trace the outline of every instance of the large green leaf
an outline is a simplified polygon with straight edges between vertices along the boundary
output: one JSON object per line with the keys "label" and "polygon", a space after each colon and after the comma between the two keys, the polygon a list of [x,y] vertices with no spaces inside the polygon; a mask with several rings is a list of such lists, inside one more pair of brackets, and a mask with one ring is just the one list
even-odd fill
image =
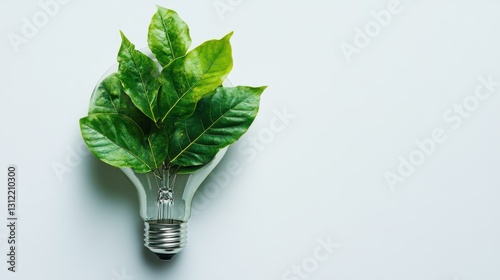
{"label": "large green leaf", "polygon": [[107,113],[116,113],[126,115],[136,122],[145,132],[148,132],[151,125],[150,119],[141,112],[133,103],[128,95],[124,91],[120,80],[118,77],[118,73],[113,73],[104,79],[96,88],[92,96],[90,101],[88,114]]}
{"label": "large green leaf", "polygon": [[131,119],[124,115],[112,113],[101,113],[99,114],[93,114],[80,119],[80,127],[83,138],[90,151],[97,157],[103,161],[111,165],[119,168],[124,167],[131,167],[137,172],[143,173],[153,170],[157,167],[151,159],[151,153],[142,131],[138,125]]}
{"label": "large green leaf", "polygon": [[239,86],[240,87],[230,88],[218,87],[214,93],[201,99],[198,103],[195,111],[191,117],[176,123],[174,133],[171,138],[169,149],[169,157],[172,163],[182,166],[193,166],[205,164],[213,158],[220,149],[233,143],[239,139],[247,130],[256,116],[259,106],[260,96],[266,87],[260,87],[256,88]]}
{"label": "large green leaf", "polygon": [[119,68],[118,73],[125,92],[131,99],[135,106],[156,123],[159,119],[157,112],[157,97],[160,84],[158,77],[160,72],[157,63],[151,58],[139,51],[135,50],[135,46],[121,32],[122,42],[118,55]]}
{"label": "large green leaf", "polygon": [[148,44],[150,49],[161,65],[165,66],[177,58],[185,55],[191,44],[191,39],[189,33],[189,29],[187,25],[178,15],[175,11],[158,6],[158,10],[154,15],[149,26],[148,37]]}
{"label": "large green leaf", "polygon": [[177,59],[162,70],[160,77],[162,85],[158,98],[159,100],[158,106],[162,116],[162,121],[166,119],[181,119],[190,116],[194,111],[196,107],[196,103],[204,96],[208,95],[224,81],[233,67],[231,46],[229,40],[233,33],[230,33],[219,40],[211,40],[204,43],[191,51],[185,56]]}

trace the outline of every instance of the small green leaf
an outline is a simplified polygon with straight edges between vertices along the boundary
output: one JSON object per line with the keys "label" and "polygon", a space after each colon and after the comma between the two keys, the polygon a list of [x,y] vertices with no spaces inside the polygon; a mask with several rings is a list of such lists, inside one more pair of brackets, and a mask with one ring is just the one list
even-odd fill
{"label": "small green leaf", "polygon": [[175,60],[162,71],[160,75],[162,86],[160,90],[158,107],[162,117],[162,121],[168,118],[177,120],[190,116],[194,111],[196,107],[196,103],[204,96],[208,95],[224,81],[231,70],[233,66],[231,45],[229,41],[232,33],[230,33],[219,40],[211,40],[204,43],[191,51],[185,56]]}
{"label": "small green leaf", "polygon": [[247,130],[256,116],[259,106],[260,96],[266,87],[260,87],[256,88],[239,86],[234,88],[228,88],[220,87],[216,89],[214,93],[201,99],[198,103],[195,111],[192,116],[180,122],[176,123],[174,133],[170,139],[169,158],[172,163],[182,166],[195,166],[204,164],[211,160],[217,153],[221,149],[237,141]]}
{"label": "small green leaf", "polygon": [[157,115],[157,97],[160,84],[158,77],[159,75],[159,68],[155,61],[139,51],[135,50],[135,46],[121,32],[122,42],[118,55],[119,68],[118,73],[125,92],[131,99],[135,106],[156,123],[160,119]]}
{"label": "small green leaf", "polygon": [[118,77],[118,73],[113,73],[107,77],[98,85],[93,94],[90,101],[88,114],[107,113],[116,113],[128,116],[138,124],[145,132],[149,131],[151,124],[150,119],[141,112],[133,103],[128,95],[124,91],[120,80]]}
{"label": "small green leaf", "polygon": [[158,10],[154,15],[149,26],[148,39],[148,44],[150,49],[161,65],[165,66],[177,58],[185,55],[191,44],[191,39],[189,33],[189,29],[187,25],[178,15],[175,11],[158,6]]}
{"label": "small green leaf", "polygon": [[80,119],[80,127],[83,138],[90,151],[97,157],[106,163],[119,168],[124,167],[131,167],[137,172],[142,173],[151,171],[157,166],[151,165],[151,155],[148,145],[145,140],[143,132],[137,124],[133,120],[126,116],[120,114],[110,113],[100,113],[91,115]]}
{"label": "small green leaf", "polygon": [[156,168],[161,167],[163,163],[167,157],[168,151],[167,146],[168,148],[168,136],[166,128],[159,129],[154,126],[150,134],[147,138],[147,140],[153,164]]}
{"label": "small green leaf", "polygon": [[122,97],[122,93],[125,94],[122,90],[122,86],[117,74],[113,73],[105,78],[96,88],[91,98],[89,106],[88,114],[103,113],[118,113],[125,114],[129,109],[131,102],[129,97],[125,95],[126,99]]}

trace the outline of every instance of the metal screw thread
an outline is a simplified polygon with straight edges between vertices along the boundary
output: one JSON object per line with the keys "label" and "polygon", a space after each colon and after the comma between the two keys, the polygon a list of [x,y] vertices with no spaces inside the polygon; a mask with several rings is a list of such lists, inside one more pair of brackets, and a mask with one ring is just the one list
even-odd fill
{"label": "metal screw thread", "polygon": [[181,251],[186,244],[187,234],[187,223],[179,220],[154,220],[145,222],[145,234],[144,245],[153,252],[157,254],[162,260],[169,260],[174,255]]}

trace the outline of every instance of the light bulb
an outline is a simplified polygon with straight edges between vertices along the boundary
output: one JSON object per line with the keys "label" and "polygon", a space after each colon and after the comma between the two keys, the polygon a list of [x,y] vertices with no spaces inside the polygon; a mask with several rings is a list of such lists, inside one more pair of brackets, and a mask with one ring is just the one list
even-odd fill
{"label": "light bulb", "polygon": [[[166,167],[147,173],[136,173],[130,168],[120,168],[125,175],[130,179],[136,188],[138,193],[140,209],[140,216],[144,221],[145,229],[144,227],[145,234],[144,245],[157,255],[161,260],[169,260],[177,253],[181,251],[186,244],[186,226],[191,213],[191,205],[194,194],[204,180],[217,165],[227,151],[227,147],[220,150],[216,156],[208,163],[194,173],[186,174],[175,174],[175,170],[170,170]],[[92,97],[96,94],[98,87],[104,79],[118,70],[118,64],[115,64],[106,71],[99,81],[93,92]],[[157,62],[150,50],[148,48],[139,50]],[[227,78],[224,82],[224,86],[233,86]],[[157,63],[160,70],[162,66]]]}
{"label": "light bulb", "polygon": [[218,153],[214,159],[199,170],[193,173],[187,174],[172,174],[170,169],[162,168],[163,174],[159,175],[152,172],[146,173],[137,173],[129,168],[120,168],[132,182],[137,189],[139,200],[139,209],[141,218],[144,220],[144,245],[158,256],[161,260],[169,260],[176,254],[181,251],[186,244],[186,228],[188,220],[191,214],[191,207],[194,194],[200,185],[221,160],[228,148],[224,148]]}

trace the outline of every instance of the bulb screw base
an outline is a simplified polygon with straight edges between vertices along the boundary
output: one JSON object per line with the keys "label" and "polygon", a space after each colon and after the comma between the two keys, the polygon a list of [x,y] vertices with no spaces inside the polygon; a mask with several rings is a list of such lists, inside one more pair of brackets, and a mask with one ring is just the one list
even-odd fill
{"label": "bulb screw base", "polygon": [[145,222],[145,234],[144,245],[158,256],[162,260],[168,261],[185,247],[187,236],[187,223],[179,220],[153,220]]}

